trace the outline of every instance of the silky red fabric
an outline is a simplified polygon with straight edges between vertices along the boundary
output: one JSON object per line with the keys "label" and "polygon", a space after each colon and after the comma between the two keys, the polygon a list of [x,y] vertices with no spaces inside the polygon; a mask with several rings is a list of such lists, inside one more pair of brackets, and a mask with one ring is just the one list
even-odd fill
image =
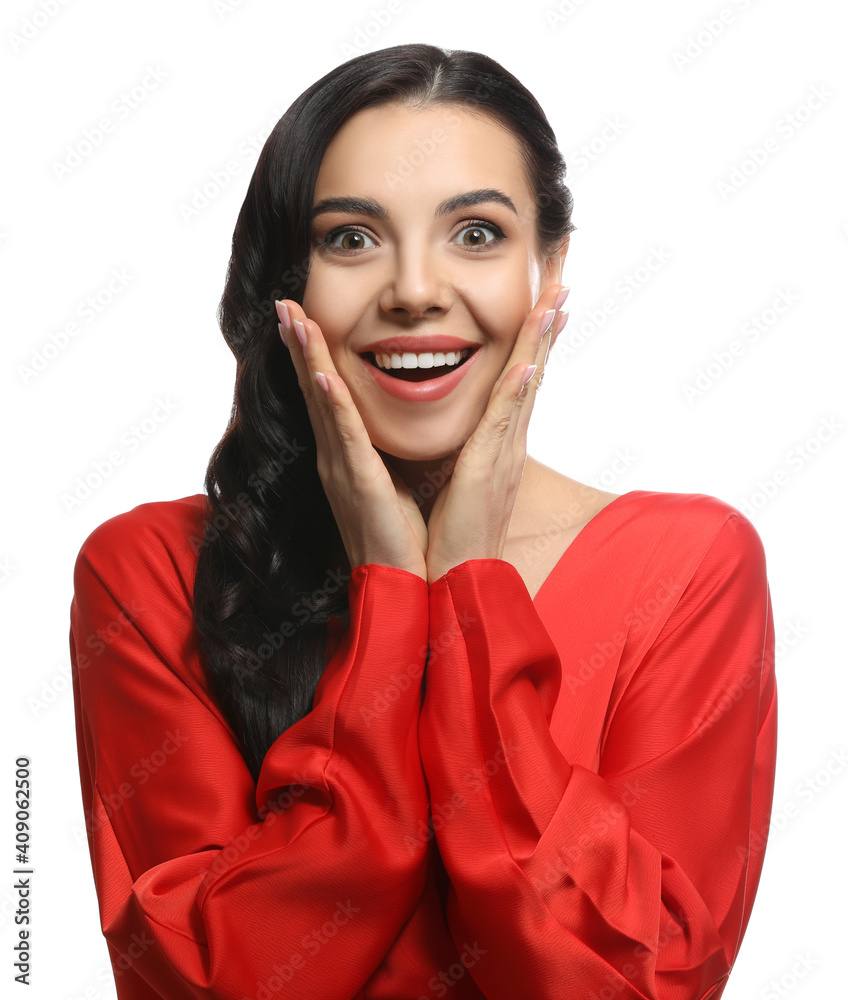
{"label": "silky red fabric", "polygon": [[469,559],[429,585],[407,571],[377,564],[354,566],[349,578],[350,625],[333,620],[327,662],[309,714],[274,741],[255,784],[206,682],[190,614],[205,496],[144,504],[104,522],[87,537],[75,564],[70,638],[82,794],[100,915],[121,1000],[288,1000],[470,1000],[706,1000],[720,997],[750,916],[761,870],[773,794],[777,725],[772,612],[762,543],[751,522],[714,496],[635,490],[613,500],[580,531],[532,601],[518,571],[504,559]]}

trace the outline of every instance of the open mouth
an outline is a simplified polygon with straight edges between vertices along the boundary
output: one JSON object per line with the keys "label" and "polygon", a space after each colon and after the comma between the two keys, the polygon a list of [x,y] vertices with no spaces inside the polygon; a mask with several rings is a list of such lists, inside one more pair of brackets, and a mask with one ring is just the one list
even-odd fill
{"label": "open mouth", "polygon": [[[449,374],[461,367],[479,349],[475,347],[452,352],[439,352],[422,357],[432,359],[432,364],[419,366],[418,362],[423,358],[413,355],[379,355],[379,362],[373,351],[365,352],[361,355],[364,360],[384,373],[402,381],[411,382],[430,381]],[[392,360],[399,358],[406,359],[407,357],[415,359],[415,365],[395,367],[391,364]]]}

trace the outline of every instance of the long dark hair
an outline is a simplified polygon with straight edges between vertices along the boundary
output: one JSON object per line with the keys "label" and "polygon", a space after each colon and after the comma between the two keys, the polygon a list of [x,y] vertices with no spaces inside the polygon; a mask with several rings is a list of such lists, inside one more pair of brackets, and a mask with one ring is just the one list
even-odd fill
{"label": "long dark hair", "polygon": [[211,687],[237,738],[255,780],[266,753],[277,737],[311,710],[315,689],[327,662],[328,620],[348,610],[349,561],[317,471],[314,435],[293,364],[279,336],[274,301],[285,297],[301,303],[309,269],[311,209],[315,182],[326,147],[343,124],[361,109],[387,103],[459,105],[493,119],[516,135],[537,207],[537,248],[544,257],[559,251],[571,233],[572,197],[564,182],[565,165],[553,132],[539,104],[513,75],[484,54],[410,43],[359,55],[325,75],[297,98],[274,127],[261,152],[236,223],[225,287],[218,313],[221,330],[237,361],[234,399],[228,427],[210,459],[204,483],[209,503],[202,540],[197,540],[198,559],[194,589],[194,620]]}

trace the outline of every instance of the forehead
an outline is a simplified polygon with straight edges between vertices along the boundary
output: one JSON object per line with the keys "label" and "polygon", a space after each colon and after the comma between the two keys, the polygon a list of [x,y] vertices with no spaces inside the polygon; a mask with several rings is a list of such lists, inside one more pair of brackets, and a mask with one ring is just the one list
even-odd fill
{"label": "forehead", "polygon": [[396,103],[364,109],[352,116],[336,134],[326,149],[316,181],[314,202],[337,195],[374,196],[384,203],[402,204],[411,196],[437,202],[462,190],[496,188],[511,197],[523,219],[532,216],[533,196],[528,184],[518,141],[512,133],[489,117],[471,113],[460,105],[436,105],[425,108],[410,108]]}

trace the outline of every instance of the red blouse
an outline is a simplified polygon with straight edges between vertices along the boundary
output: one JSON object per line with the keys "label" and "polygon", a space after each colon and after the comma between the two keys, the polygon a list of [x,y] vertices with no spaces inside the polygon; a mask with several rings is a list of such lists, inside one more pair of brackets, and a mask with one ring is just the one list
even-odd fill
{"label": "red blouse", "polygon": [[492,1000],[715,1000],[721,995],[750,916],[760,875],[773,795],[777,721],[772,612],[762,543],[752,524],[733,507],[711,496],[635,490],[616,498],[586,524],[532,600],[516,567],[501,559],[469,559],[430,584],[404,570],[377,564],[355,566],[348,579],[350,626],[334,618],[328,655],[310,713],[273,742],[254,784],[230,728],[210,695],[192,626],[191,601],[205,496],[144,504],[104,522],[88,536],[75,563],[71,650],[82,793],[96,889],[120,1000],[308,1000],[398,1000],[488,998]]}

